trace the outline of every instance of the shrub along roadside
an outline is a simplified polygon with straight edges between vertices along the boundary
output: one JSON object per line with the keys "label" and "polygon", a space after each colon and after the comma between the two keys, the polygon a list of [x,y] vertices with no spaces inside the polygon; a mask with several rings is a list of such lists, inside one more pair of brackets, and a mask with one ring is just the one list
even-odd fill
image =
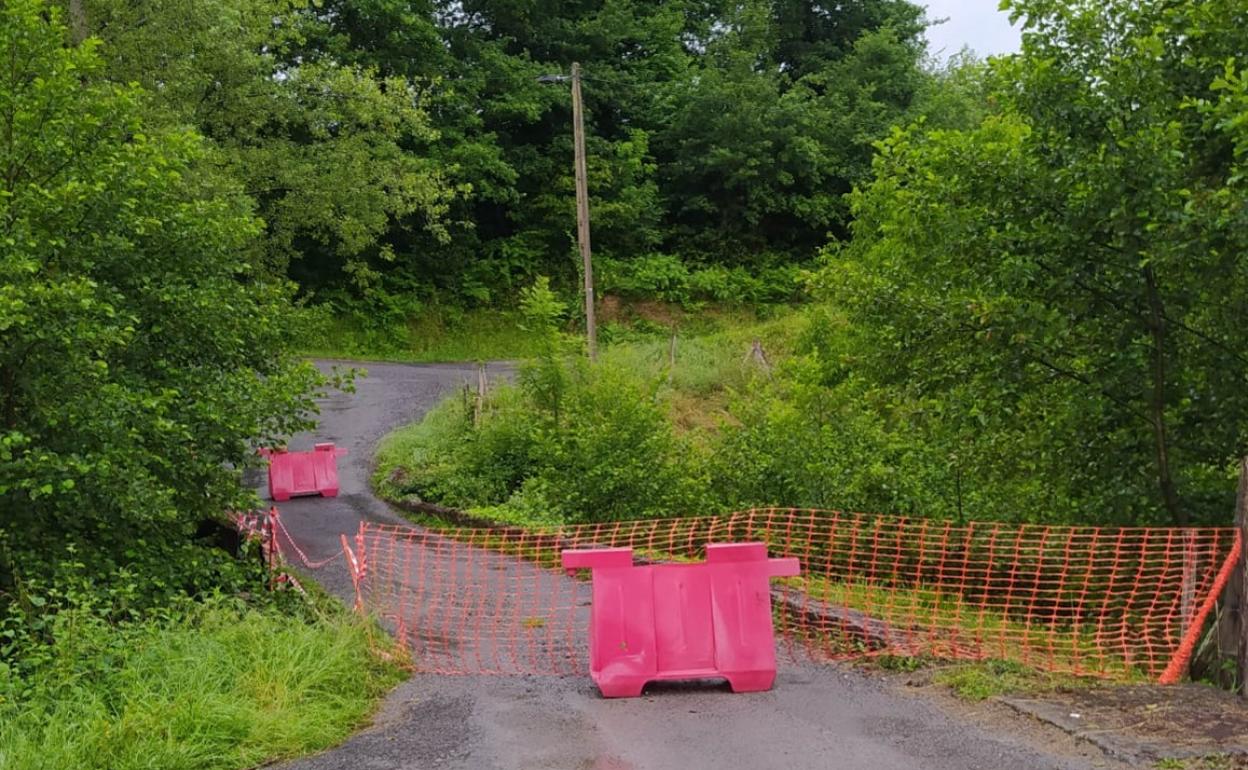
{"label": "shrub along roadside", "polygon": [[688,457],[697,450],[672,430],[661,408],[639,382],[611,368],[557,367],[545,380],[539,366],[522,369],[520,385],[499,386],[477,420],[471,399],[447,399],[418,423],[390,434],[379,447],[377,485],[383,497],[396,500],[416,496],[422,500],[477,510],[498,521],[531,524],[612,520],[698,512],[705,497],[705,483],[686,472]]}
{"label": "shrub along roadside", "polygon": [[[550,524],[701,514],[757,505],[785,504],[877,510],[912,510],[926,485],[921,478],[899,485],[894,464],[928,461],[913,449],[921,444],[858,403],[859,388],[826,376],[836,352],[823,349],[839,332],[833,316],[824,308],[809,308],[768,321],[676,341],[675,361],[668,337],[609,345],[596,366],[588,366],[558,331],[566,309],[541,281],[523,294],[526,327],[538,343],[539,355],[521,368],[516,384],[499,386],[480,406],[469,395],[444,401],[419,423],[396,430],[379,445],[376,484],[381,496],[397,501],[415,499],[464,509],[505,524]],[[768,352],[760,362],[750,351],[755,340]]]}
{"label": "shrub along roadside", "polygon": [[412,497],[462,508],[486,509],[495,520],[532,524],[612,520],[698,512],[706,505],[706,480],[688,472],[698,447],[673,429],[659,400],[658,381],[621,365],[587,366],[559,330],[568,308],[551,292],[548,279],[541,279],[521,294],[525,325],[540,351],[538,357],[520,368],[517,384],[501,386],[480,405],[466,394],[462,400],[448,399],[419,423],[392,433],[379,448],[377,482],[380,494],[393,500]]}
{"label": "shrub along roadside", "polygon": [[599,257],[595,271],[602,295],[615,294],[631,299],[658,300],[692,307],[707,302],[749,306],[761,306],[798,300],[803,294],[802,267],[777,254],[774,267],[758,267],[752,271],[740,266],[709,265],[694,269],[678,256],[663,254],[646,254],[623,260]]}
{"label": "shrub along roadside", "polygon": [[65,612],[57,620],[63,626],[40,669],[20,679],[0,669],[0,767],[28,770],[160,768],[164,770],[235,770],[326,748],[346,738],[371,713],[378,698],[399,680],[399,668],[377,647],[385,639],[369,625],[339,609],[299,616],[271,609],[257,610],[234,599],[216,599],[157,620],[115,626],[88,612]]}
{"label": "shrub along roadside", "polygon": [[256,252],[262,224],[254,215],[254,202],[216,172],[218,162],[201,137],[150,118],[148,93],[107,81],[97,40],[74,41],[59,4],[30,0],[0,3],[0,34],[12,65],[0,72],[0,101],[10,119],[0,143],[9,182],[0,197],[0,538],[0,667],[31,670],[32,651],[55,641],[56,612],[74,605],[112,623],[159,616],[185,598],[250,590],[256,577],[199,534],[227,511],[249,509],[256,495],[240,482],[242,470],[260,464],[255,450],[313,425],[314,393],[327,383],[314,367],[290,354],[305,320],[291,305],[293,287],[271,277]]}
{"label": "shrub along roadside", "polygon": [[[381,496],[398,501],[412,498],[471,511],[478,516],[509,524],[553,524],[701,514],[765,505],[790,505],[950,516],[959,510],[946,456],[926,443],[912,403],[882,404],[844,368],[840,340],[845,336],[837,314],[825,307],[808,307],[766,322],[745,325],[699,337],[679,337],[674,352],[667,337],[608,345],[596,366],[588,366],[557,332],[565,308],[540,284],[525,292],[526,322],[543,353],[521,368],[517,384],[498,387],[479,407],[471,396],[447,399],[421,422],[395,431],[379,446],[376,485]],[[760,341],[763,361],[751,350]]]}
{"label": "shrub along roadside", "polygon": [[[1068,416],[1049,398],[1030,403],[1015,423],[967,429],[958,416],[981,408],[974,402],[925,398],[911,392],[906,383],[879,383],[858,368],[862,353],[843,314],[826,305],[812,305],[770,321],[677,340],[674,370],[668,336],[608,344],[591,368],[554,333],[536,334],[546,352],[524,368],[516,386],[497,387],[478,411],[471,397],[448,400],[417,425],[401,428],[383,442],[378,455],[377,486],[381,495],[394,500],[414,496],[510,524],[541,524],[710,513],[772,505],[894,513],[939,519],[1107,525],[1139,523],[1139,509],[1115,510],[1103,502],[1114,490],[1086,486],[1053,471],[1060,458],[1035,441],[1030,427],[1036,419],[1061,420]],[[560,312],[525,321],[531,329],[557,329]],[[748,354],[753,340],[760,340],[769,360],[763,364]],[[1065,424],[1066,434],[1078,438],[1078,424]]]}

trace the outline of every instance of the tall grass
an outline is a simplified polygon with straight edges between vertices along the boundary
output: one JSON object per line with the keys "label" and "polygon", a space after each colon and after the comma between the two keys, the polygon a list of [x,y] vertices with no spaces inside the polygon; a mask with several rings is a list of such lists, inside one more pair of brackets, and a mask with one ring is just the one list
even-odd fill
{"label": "tall grass", "polygon": [[602,354],[603,364],[618,367],[645,377],[665,380],[673,391],[695,397],[705,397],[719,391],[745,387],[759,369],[748,360],[753,341],[758,340],[774,364],[788,354],[802,327],[804,316],[801,312],[791,311],[766,321],[727,326],[705,334],[677,334],[674,352],[670,335],[636,339],[608,347]]}
{"label": "tall grass", "polygon": [[7,699],[0,701],[0,768],[7,770],[128,770],[142,768],[166,770],[235,770],[326,748],[346,738],[370,714],[379,696],[399,680],[398,668],[378,657],[371,627],[345,613],[308,621],[277,612],[244,609],[216,603],[177,620],[118,628],[86,622],[79,637],[58,643],[53,661],[20,688],[8,681]]}
{"label": "tall grass", "polygon": [[536,338],[519,326],[519,318],[515,313],[489,310],[479,310],[451,314],[431,312],[408,321],[379,328],[369,327],[350,317],[330,318],[319,324],[300,352],[311,357],[330,358],[349,358],[420,363],[518,359],[537,355]]}
{"label": "tall grass", "polygon": [[[525,329],[520,311],[485,309],[466,310],[431,307],[405,321],[385,322],[353,315],[331,316],[328,307],[314,313],[302,352],[308,357],[347,358],[424,363],[535,358],[540,352],[540,337]],[[709,308],[692,314],[661,303],[643,303],[659,315],[674,314],[658,323],[643,316],[605,321],[600,328],[599,344],[608,351],[622,349],[620,356],[643,356],[648,370],[666,367],[671,329],[679,328],[677,378],[697,390],[700,381],[714,385],[730,359],[739,365],[752,339],[761,339],[768,352],[787,346],[797,332],[801,314],[784,305],[768,309],[769,320],[760,321],[756,313]],[[568,337],[580,340],[582,332],[567,328]]]}

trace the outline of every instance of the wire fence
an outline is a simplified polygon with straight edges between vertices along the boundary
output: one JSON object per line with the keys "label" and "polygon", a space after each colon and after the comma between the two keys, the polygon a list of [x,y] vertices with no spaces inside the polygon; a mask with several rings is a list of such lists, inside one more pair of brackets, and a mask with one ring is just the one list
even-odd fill
{"label": "wire fence", "polygon": [[803,662],[895,655],[964,660],[1002,659],[1049,671],[1114,678],[1141,676],[1172,682],[1183,674],[1207,618],[1241,551],[1240,535],[1234,528],[1104,528],[950,522],[849,513],[774,508],[695,518],[615,522],[536,530],[511,528],[435,530],[366,524],[343,544],[361,610],[376,614],[408,646],[421,669],[439,673],[580,674],[586,671],[590,589],[585,575],[572,578],[559,569],[559,553],[566,548],[631,547],[638,563],[702,560],[708,542],[765,542],[772,557],[798,557],[803,574],[771,582],[774,619],[781,657]]}

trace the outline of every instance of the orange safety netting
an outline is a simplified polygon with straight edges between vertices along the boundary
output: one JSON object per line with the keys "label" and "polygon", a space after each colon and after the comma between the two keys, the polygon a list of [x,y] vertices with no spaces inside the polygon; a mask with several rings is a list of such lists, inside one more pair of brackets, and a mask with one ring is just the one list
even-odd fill
{"label": "orange safety netting", "polygon": [[707,542],[764,541],[773,557],[798,557],[803,574],[771,582],[779,652],[796,660],[825,660],[888,655],[974,660],[1004,659],[1051,671],[1112,677],[1143,674],[1171,682],[1183,673],[1207,617],[1242,549],[1238,532],[1231,528],[1100,528],[953,522],[790,509],[761,509],[721,516],[579,525],[540,532],[510,528],[441,530],[367,524],[344,544],[361,608],[378,615],[412,649],[414,659],[423,670],[447,673],[560,674],[586,671],[590,591],[586,576],[569,577],[558,568],[560,551],[567,548],[632,547],[637,562],[702,560]]}

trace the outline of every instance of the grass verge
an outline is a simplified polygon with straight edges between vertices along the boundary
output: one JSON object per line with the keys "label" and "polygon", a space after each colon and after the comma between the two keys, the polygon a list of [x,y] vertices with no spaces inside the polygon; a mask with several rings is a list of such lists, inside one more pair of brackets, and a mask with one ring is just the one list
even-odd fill
{"label": "grass verge", "polygon": [[[660,302],[621,303],[609,297],[603,308],[598,344],[611,356],[627,358],[651,368],[666,370],[672,332],[678,333],[677,385],[703,390],[721,386],[726,368],[741,360],[753,339],[759,339],[769,353],[789,340],[799,314],[787,306],[767,306],[757,311],[707,306],[695,312]],[[379,327],[350,316],[320,317],[302,352],[306,357],[337,358],[423,363],[525,359],[540,354],[540,336],[526,329],[520,311],[487,309],[466,310],[435,308],[402,322]],[[732,343],[732,352],[725,357],[712,347]],[[580,332],[568,334],[579,339]]]}
{"label": "grass verge", "polygon": [[956,695],[966,700],[979,701],[1003,695],[1022,695],[1083,689],[1090,685],[1089,680],[1068,674],[1044,672],[1018,663],[1002,660],[990,660],[944,666],[932,675],[933,683],[947,687]]}
{"label": "grass verge", "polygon": [[1182,758],[1168,758],[1157,761],[1153,766],[1157,770],[1243,770],[1248,767],[1248,757],[1241,755],[1217,754],[1202,757]]}
{"label": "grass verge", "polygon": [[301,352],[308,357],[354,359],[419,363],[502,360],[530,357],[537,353],[535,337],[520,327],[518,313],[503,311],[479,310],[455,313],[429,313],[388,328],[367,328],[352,318],[341,317],[325,320]]}
{"label": "grass verge", "polygon": [[56,646],[53,660],[20,688],[8,681],[8,698],[0,701],[0,767],[16,770],[136,770],[143,767],[165,770],[238,770],[323,749],[341,742],[369,717],[381,696],[402,678],[399,667],[382,654],[385,637],[367,623],[340,611],[305,620],[272,610],[260,611],[223,601],[208,604],[175,621],[153,622],[118,628],[83,620],[81,631]]}

